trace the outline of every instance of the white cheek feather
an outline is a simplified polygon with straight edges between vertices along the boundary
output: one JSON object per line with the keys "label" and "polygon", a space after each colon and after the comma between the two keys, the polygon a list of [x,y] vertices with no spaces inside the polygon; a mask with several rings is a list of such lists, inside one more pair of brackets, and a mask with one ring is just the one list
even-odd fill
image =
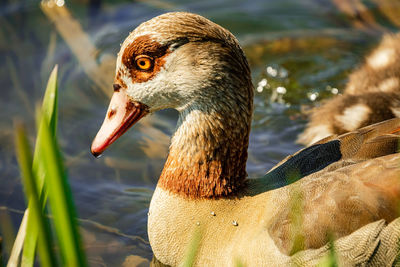
{"label": "white cheek feather", "polygon": [[176,108],[180,103],[182,96],[185,96],[184,91],[176,82],[179,81],[179,77],[174,77],[174,72],[168,70],[171,62],[171,55],[165,58],[166,61],[163,67],[159,70],[157,74],[149,80],[145,82],[133,82],[131,75],[127,68],[122,63],[120,69],[122,73],[121,79],[127,86],[127,94],[134,100],[146,104],[151,112],[167,108]]}
{"label": "white cheek feather", "polygon": [[175,86],[168,78],[168,73],[163,67],[153,78],[145,82],[140,82],[132,83],[131,75],[124,75],[122,79],[127,86],[127,93],[133,100],[138,101],[145,104],[149,107],[151,112],[161,109],[166,108],[171,104],[171,100],[166,98],[174,91]]}
{"label": "white cheek feather", "polygon": [[341,125],[345,130],[350,131],[354,130],[358,128],[359,128],[363,121],[365,121],[368,117],[371,112],[371,109],[367,106],[363,104],[357,104],[345,109],[342,115],[338,115],[334,117]]}
{"label": "white cheek feather", "polygon": [[395,57],[395,53],[394,49],[388,48],[386,49],[382,49],[375,52],[369,57],[367,59],[368,64],[371,68],[376,69],[381,69],[386,67],[389,65],[394,63]]}

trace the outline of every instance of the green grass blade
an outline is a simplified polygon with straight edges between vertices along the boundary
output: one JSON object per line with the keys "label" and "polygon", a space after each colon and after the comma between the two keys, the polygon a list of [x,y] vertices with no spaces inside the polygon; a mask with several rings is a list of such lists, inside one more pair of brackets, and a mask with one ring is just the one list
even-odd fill
{"label": "green grass blade", "polygon": [[46,115],[41,115],[41,130],[37,138],[41,140],[39,148],[43,157],[44,166],[47,176],[45,181],[51,208],[54,220],[54,224],[57,236],[64,265],[67,266],[86,266],[86,260],[82,248],[76,220],[76,214],[69,186],[66,177],[59,148],[54,136],[52,136],[51,129],[48,125]]}
{"label": "green grass blade", "polygon": [[22,175],[22,179],[26,193],[25,192],[26,197],[30,204],[31,223],[37,224],[35,226],[38,230],[39,236],[38,241],[38,249],[42,266],[46,267],[49,266],[56,266],[56,262],[53,255],[52,249],[52,245],[48,222],[44,218],[38,195],[36,182],[32,170],[32,158],[27,138],[24,130],[21,125],[16,128],[16,138],[17,156]]}
{"label": "green grass blade", "polygon": [[186,248],[187,250],[185,254],[184,260],[182,265],[180,266],[183,267],[190,267],[194,265],[198,251],[199,251],[202,234],[201,228],[199,227],[200,228],[196,228],[192,236],[191,242],[190,243],[188,247]]}
{"label": "green grass blade", "polygon": [[7,263],[7,267],[14,267],[19,266],[20,252],[22,251],[22,247],[23,247],[26,230],[26,225],[28,214],[28,209],[26,209],[16,238],[15,238],[11,253]]}
{"label": "green grass blade", "polygon": [[245,264],[239,259],[241,258],[236,258],[234,263],[235,267],[245,267]]}
{"label": "green grass blade", "polygon": [[329,241],[329,250],[327,255],[321,259],[320,264],[319,262],[318,267],[337,267],[338,265],[337,257],[334,244],[333,238],[330,234]]}
{"label": "green grass blade", "polygon": [[58,87],[57,80],[58,66],[56,65],[53,69],[50,75],[47,85],[44,97],[42,104],[42,108],[41,111],[42,113],[46,118],[49,123],[51,133],[55,136],[56,134],[57,123],[58,117]]}
{"label": "green grass blade", "polygon": [[[15,233],[11,217],[9,211],[5,209],[0,208],[0,246],[1,244],[0,253],[3,251],[5,253],[1,255],[0,256],[0,257],[4,255],[10,255],[10,254],[12,247],[12,243],[15,239]],[[0,262],[0,266],[4,266]],[[3,250],[1,250],[2,247]]]}
{"label": "green grass blade", "polygon": [[[46,89],[42,105],[41,111],[41,115],[45,116],[48,126],[50,130],[51,136],[56,136],[57,121],[58,113],[58,93],[57,78],[58,68],[56,64],[49,78]],[[41,194],[43,189],[44,183],[45,171],[44,169],[40,147],[40,143],[42,142],[41,136],[42,126],[45,120],[38,120],[40,123],[38,129],[39,129],[35,148],[33,164],[33,172],[37,175],[38,179],[38,191],[41,196],[43,207],[46,199],[46,194]]]}
{"label": "green grass blade", "polygon": [[[27,216],[25,237],[23,247],[22,261],[21,265],[24,267],[30,267],[34,265],[35,259],[36,246],[38,238],[38,231],[37,224],[35,221],[34,216],[29,213],[28,212]],[[29,201],[28,207],[28,211],[32,209],[32,205]],[[30,233],[27,236],[26,233]]]}
{"label": "green grass blade", "polygon": [[[49,127],[53,136],[55,136],[56,132],[58,112],[58,94],[57,79],[58,67],[55,66],[49,78],[46,89],[42,105],[42,112],[49,123]],[[42,141],[40,137],[43,126],[39,125],[38,137],[37,137],[32,168],[36,178],[37,189],[42,207],[44,208],[47,200],[46,190],[44,190],[44,183],[46,172],[43,165],[42,152],[40,148],[40,144]],[[35,223],[31,223],[32,219],[30,219],[28,214],[26,229],[26,232],[31,233],[25,237],[25,239],[22,260],[22,265],[25,267],[29,267],[33,266],[36,246],[38,235],[38,230]],[[27,208],[30,209],[30,203]],[[38,120],[42,123],[44,121]]]}

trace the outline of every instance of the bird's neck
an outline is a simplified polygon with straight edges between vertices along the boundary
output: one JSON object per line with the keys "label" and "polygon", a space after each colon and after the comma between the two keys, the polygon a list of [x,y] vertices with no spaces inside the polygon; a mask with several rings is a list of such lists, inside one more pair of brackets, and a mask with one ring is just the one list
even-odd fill
{"label": "bird's neck", "polygon": [[199,109],[194,105],[181,111],[177,129],[171,141],[170,152],[159,180],[158,186],[170,192],[189,198],[211,198],[236,197],[246,186],[246,166],[252,108],[252,103],[236,107],[236,103],[221,103],[218,107],[214,106]]}

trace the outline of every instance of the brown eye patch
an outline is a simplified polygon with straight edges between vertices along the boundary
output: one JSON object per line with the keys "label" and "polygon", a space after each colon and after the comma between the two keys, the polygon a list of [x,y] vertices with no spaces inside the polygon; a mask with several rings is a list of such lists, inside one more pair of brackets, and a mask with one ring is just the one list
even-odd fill
{"label": "brown eye patch", "polygon": [[168,49],[168,45],[163,45],[153,40],[147,35],[143,35],[135,39],[133,43],[130,44],[124,49],[122,57],[122,63],[128,68],[131,75],[132,83],[136,83],[145,82],[153,78],[161,69],[165,62],[165,58],[170,52]]}

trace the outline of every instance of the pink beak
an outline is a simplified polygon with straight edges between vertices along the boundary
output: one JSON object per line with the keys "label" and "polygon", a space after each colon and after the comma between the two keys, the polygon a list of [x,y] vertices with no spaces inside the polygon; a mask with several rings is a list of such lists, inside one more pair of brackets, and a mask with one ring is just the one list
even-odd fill
{"label": "pink beak", "polygon": [[114,92],[110,102],[105,119],[91,146],[91,153],[96,157],[100,156],[107,148],[111,144],[122,135],[134,124],[148,113],[148,107],[141,103],[130,100],[124,89],[119,90]]}

